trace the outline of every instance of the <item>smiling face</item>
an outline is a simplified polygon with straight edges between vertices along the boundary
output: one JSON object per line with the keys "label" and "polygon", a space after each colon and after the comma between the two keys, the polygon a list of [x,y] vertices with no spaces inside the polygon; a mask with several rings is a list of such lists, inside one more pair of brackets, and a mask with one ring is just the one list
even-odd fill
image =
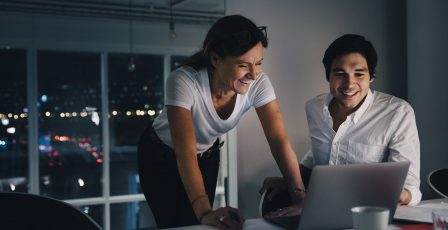
{"label": "smiling face", "polygon": [[214,91],[225,92],[232,91],[239,94],[246,94],[251,83],[255,80],[261,72],[261,68],[263,57],[263,47],[260,41],[259,43],[245,53],[240,56],[235,57],[231,56],[221,58],[214,54],[211,58],[211,62],[214,67],[213,74],[213,80]]}
{"label": "smiling face", "polygon": [[359,53],[349,53],[333,60],[329,75],[329,81],[330,91],[337,103],[337,106],[348,114],[349,114],[357,110],[362,103],[367,94],[370,87],[370,83],[374,81],[370,75],[366,59]]}

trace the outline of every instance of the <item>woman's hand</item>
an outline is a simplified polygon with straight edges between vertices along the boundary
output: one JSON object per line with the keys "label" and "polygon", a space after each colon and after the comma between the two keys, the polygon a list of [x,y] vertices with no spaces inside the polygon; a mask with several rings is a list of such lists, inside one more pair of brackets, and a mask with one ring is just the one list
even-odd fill
{"label": "woman's hand", "polygon": [[243,216],[241,214],[239,210],[231,207],[223,207],[215,210],[204,215],[201,219],[201,224],[214,226],[218,228],[219,229],[241,229],[243,228],[243,224],[245,220]]}

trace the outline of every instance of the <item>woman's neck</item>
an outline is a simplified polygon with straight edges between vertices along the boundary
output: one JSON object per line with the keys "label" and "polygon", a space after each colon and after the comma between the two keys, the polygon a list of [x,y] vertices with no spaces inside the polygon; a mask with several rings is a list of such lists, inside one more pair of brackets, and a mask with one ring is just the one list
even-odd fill
{"label": "woman's neck", "polygon": [[235,106],[237,95],[233,90],[226,90],[225,87],[226,85],[221,81],[220,81],[218,76],[212,76],[212,74],[209,74],[209,80],[211,96],[212,102],[215,109],[220,118],[225,120],[230,117],[233,112]]}
{"label": "woman's neck", "polygon": [[212,98],[220,100],[224,100],[232,98],[236,93],[229,87],[221,79],[213,70],[209,70],[208,73],[209,82],[211,95],[212,95]]}

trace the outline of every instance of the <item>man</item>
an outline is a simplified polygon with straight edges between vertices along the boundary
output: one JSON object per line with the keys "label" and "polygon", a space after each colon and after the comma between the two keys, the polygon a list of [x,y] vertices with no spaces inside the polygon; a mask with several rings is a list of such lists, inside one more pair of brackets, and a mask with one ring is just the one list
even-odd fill
{"label": "man", "polygon": [[347,34],[337,39],[327,48],[323,60],[326,74],[326,78],[329,83],[330,93],[320,95],[307,102],[306,111],[311,141],[311,149],[301,161],[302,175],[307,182],[306,176],[311,172],[313,165],[324,165],[351,164],[360,163],[410,161],[410,166],[403,190],[400,196],[399,204],[416,205],[421,199],[419,172],[420,168],[420,147],[414,112],[410,105],[405,101],[396,97],[369,89],[375,78],[375,69],[377,62],[377,54],[372,44],[362,36]]}

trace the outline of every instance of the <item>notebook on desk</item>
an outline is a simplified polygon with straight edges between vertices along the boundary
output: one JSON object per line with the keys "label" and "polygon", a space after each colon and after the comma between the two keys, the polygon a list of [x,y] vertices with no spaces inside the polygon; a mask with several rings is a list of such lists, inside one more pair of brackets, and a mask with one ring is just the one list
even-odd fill
{"label": "notebook on desk", "polygon": [[404,221],[418,223],[418,222],[423,223],[433,223],[432,214],[433,210],[446,210],[448,213],[448,198],[444,198],[440,199],[422,200],[418,205],[412,206],[406,205],[402,206],[398,206],[394,216],[394,220],[400,221]]}
{"label": "notebook on desk", "polygon": [[[352,219],[351,208],[355,206],[379,206],[388,208],[390,211],[390,221],[394,215],[402,188],[409,168],[409,162],[389,162],[385,163],[356,164],[348,165],[316,166],[313,169],[302,210],[302,215],[294,217],[263,218],[270,222],[281,226],[287,229],[297,229],[302,230],[313,229],[343,229],[352,228]],[[262,217],[270,209],[265,208],[263,214],[263,207],[269,207],[271,210],[275,207],[280,207],[274,202],[286,202],[289,195],[286,193],[269,202],[264,195],[260,205]]]}

